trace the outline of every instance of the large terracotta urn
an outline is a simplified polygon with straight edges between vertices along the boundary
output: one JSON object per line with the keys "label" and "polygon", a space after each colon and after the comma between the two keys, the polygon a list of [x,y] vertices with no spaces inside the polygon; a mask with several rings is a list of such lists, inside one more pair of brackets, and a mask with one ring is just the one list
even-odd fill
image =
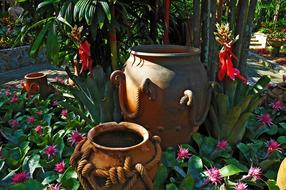
{"label": "large terracotta urn", "polygon": [[155,175],[159,165],[161,157],[160,137],[156,136],[150,138],[148,131],[143,127],[135,123],[123,122],[120,123],[110,122],[98,125],[90,130],[86,138],[79,143],[76,147],[70,161],[72,166],[75,167],[81,184],[84,190],[99,190],[103,189],[114,190],[137,190],[152,189],[152,181]]}
{"label": "large terracotta urn", "polygon": [[285,158],[280,165],[277,175],[277,184],[280,189],[281,190],[286,190],[286,158]]}
{"label": "large terracotta urn", "polygon": [[183,46],[169,45],[145,45],[131,48],[130,58],[126,61],[123,70],[114,71],[111,76],[111,80],[119,88],[119,103],[125,120],[143,125],[153,135],[161,136],[162,142],[162,147],[175,146],[184,143],[188,143],[192,134],[197,131],[200,125],[204,122],[209,108],[211,95],[209,82],[206,71],[200,60],[200,50]]}

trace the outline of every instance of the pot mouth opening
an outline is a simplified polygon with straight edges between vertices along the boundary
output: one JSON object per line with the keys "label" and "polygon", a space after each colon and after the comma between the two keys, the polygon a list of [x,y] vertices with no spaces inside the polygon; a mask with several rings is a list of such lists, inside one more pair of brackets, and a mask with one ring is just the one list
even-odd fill
{"label": "pot mouth opening", "polygon": [[137,124],[127,122],[123,122],[119,123],[109,122],[111,123],[105,123],[97,126],[90,130],[88,134],[88,138],[92,141],[95,146],[101,149],[112,150],[126,150],[134,148],[139,146],[146,142],[149,138],[149,135],[147,130],[141,126]]}
{"label": "pot mouth opening", "polygon": [[286,89],[286,82],[282,82],[284,83],[281,83],[277,86],[282,89]]}
{"label": "pot mouth opening", "polygon": [[25,79],[36,79],[41,78],[46,76],[46,74],[40,72],[36,72],[34,73],[30,73],[26,75],[25,74]]}
{"label": "pot mouth opening", "polygon": [[142,56],[163,57],[182,57],[198,55],[200,54],[200,49],[186,46],[174,45],[139,45],[141,46],[137,46],[130,48],[130,53],[133,55]]}

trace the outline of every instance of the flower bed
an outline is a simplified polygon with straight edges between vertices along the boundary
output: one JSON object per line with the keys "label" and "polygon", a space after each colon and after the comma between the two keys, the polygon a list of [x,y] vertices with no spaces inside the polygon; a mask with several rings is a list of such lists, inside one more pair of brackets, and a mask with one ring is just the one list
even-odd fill
{"label": "flower bed", "polygon": [[69,160],[75,146],[83,137],[85,133],[89,130],[90,126],[86,126],[82,120],[72,112],[62,108],[60,104],[61,101],[52,96],[45,100],[41,100],[38,95],[28,97],[26,93],[21,94],[21,89],[14,86],[8,86],[0,91],[0,133],[1,143],[0,166],[1,170],[0,177],[1,178],[0,189],[43,189],[47,187],[50,189],[58,189],[62,188],[69,189],[78,189],[80,185],[76,177],[75,171],[70,167]]}

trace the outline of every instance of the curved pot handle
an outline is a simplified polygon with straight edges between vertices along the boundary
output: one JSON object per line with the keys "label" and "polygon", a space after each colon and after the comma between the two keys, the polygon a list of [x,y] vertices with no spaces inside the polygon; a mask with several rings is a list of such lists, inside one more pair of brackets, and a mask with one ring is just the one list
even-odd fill
{"label": "curved pot handle", "polygon": [[137,98],[136,107],[136,108],[134,112],[130,112],[126,107],[127,98],[126,85],[126,78],[124,73],[120,70],[116,70],[111,74],[110,79],[114,85],[115,84],[118,88],[119,90],[119,101],[120,107],[124,117],[126,118],[133,119],[139,116],[142,112],[143,106],[142,102],[143,94],[144,92],[149,98],[151,100],[153,96],[151,94],[152,91],[149,89],[150,83],[151,82],[149,78],[145,79],[137,91],[137,95],[136,100]]}
{"label": "curved pot handle", "polygon": [[184,104],[188,106],[190,108],[192,104],[192,111],[190,111],[190,115],[193,121],[193,124],[196,126],[200,126],[204,121],[207,116],[210,105],[212,91],[210,86],[209,88],[208,91],[207,101],[205,105],[205,109],[203,114],[200,118],[196,120],[195,110],[197,109],[197,105],[194,101],[193,103],[193,93],[192,91],[188,89],[184,91],[184,95],[182,96],[180,100],[180,104]]}

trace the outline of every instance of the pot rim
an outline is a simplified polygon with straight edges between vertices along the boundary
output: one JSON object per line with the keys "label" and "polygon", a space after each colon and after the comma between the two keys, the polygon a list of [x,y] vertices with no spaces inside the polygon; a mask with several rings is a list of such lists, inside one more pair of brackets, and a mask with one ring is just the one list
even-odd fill
{"label": "pot rim", "polygon": [[[200,49],[187,46],[175,45],[138,45],[140,46],[135,46],[131,48],[129,50],[132,55],[140,56],[155,57],[182,57],[198,55],[200,54]],[[163,52],[167,50],[170,50],[165,53]],[[169,51],[171,50],[174,50],[174,52]],[[153,51],[151,50],[155,50],[155,52]]]}
{"label": "pot rim", "polygon": [[[119,122],[121,123],[113,122],[108,122],[106,123],[100,124],[95,127],[92,128],[88,133],[87,138],[92,142],[94,146],[100,149],[102,149],[112,151],[120,150],[120,151],[124,150],[128,150],[133,149],[139,147],[145,143],[149,138],[149,134],[147,130],[142,126],[135,123],[127,122]],[[117,127],[121,127],[121,129],[125,128],[134,132],[141,136],[143,139],[141,142],[135,145],[126,147],[111,147],[105,146],[98,144],[93,141],[93,138],[101,133],[108,131],[112,131]]]}
{"label": "pot rim", "polygon": [[285,90],[286,90],[286,82],[281,82],[283,83],[278,83],[277,87],[278,85],[278,88]]}
{"label": "pot rim", "polygon": [[[37,79],[46,77],[46,74],[41,72],[32,72],[34,73],[29,73],[24,76],[25,79]],[[32,76],[35,75],[37,76]]]}

